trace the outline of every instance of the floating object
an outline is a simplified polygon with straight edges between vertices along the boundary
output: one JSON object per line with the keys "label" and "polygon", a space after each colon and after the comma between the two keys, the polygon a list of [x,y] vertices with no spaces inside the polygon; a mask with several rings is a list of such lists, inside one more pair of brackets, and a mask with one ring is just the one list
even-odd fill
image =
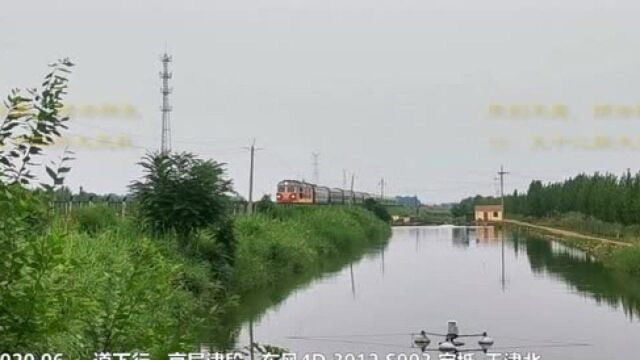
{"label": "floating object", "polygon": [[421,331],[414,339],[414,343],[419,347],[424,348],[428,346],[431,342],[425,331]]}
{"label": "floating object", "polygon": [[457,352],[457,348],[456,347],[452,342],[446,341],[439,344],[439,348],[438,348],[440,352],[447,353]]}
{"label": "floating object", "polygon": [[494,340],[491,338],[487,336],[486,331],[483,335],[483,336],[478,342],[478,343],[482,349],[486,351],[487,350],[494,344]]}

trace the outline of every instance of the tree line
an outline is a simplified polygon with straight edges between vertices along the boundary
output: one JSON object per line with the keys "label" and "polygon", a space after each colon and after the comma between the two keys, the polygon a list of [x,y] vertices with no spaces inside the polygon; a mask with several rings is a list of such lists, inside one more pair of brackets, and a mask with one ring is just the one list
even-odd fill
{"label": "tree line", "polygon": [[[531,182],[526,193],[515,191],[504,198],[505,212],[515,214],[538,217],[551,217],[571,212],[577,212],[607,222],[618,223],[626,225],[640,224],[640,172],[633,174],[629,171],[619,176],[609,173],[580,174],[576,176],[560,182],[544,183],[538,179]],[[473,214],[474,205],[491,204],[500,204],[500,197],[489,197],[477,195],[463,200],[452,208],[452,212],[455,217],[467,217]]]}

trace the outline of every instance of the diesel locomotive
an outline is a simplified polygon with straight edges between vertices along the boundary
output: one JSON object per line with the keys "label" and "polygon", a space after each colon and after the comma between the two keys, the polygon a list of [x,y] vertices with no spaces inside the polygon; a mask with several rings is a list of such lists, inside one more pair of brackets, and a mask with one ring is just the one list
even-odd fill
{"label": "diesel locomotive", "polygon": [[[362,204],[367,199],[376,199],[377,202],[382,200],[369,193],[328,187],[297,180],[284,180],[277,183],[276,201],[280,204],[347,204],[351,203],[356,204]],[[386,198],[381,201],[387,205],[391,205],[395,203],[395,199],[390,198]]]}

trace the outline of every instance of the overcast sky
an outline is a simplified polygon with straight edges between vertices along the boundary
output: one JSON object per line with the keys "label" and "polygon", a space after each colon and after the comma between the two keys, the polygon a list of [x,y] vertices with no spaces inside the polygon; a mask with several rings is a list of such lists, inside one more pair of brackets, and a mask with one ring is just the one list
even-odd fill
{"label": "overcast sky", "polygon": [[[166,48],[173,57],[172,108],[173,149],[188,151],[228,163],[228,172],[240,194],[247,194],[249,155],[245,149],[254,137],[262,149],[256,156],[256,194],[273,193],[278,180],[285,178],[313,179],[312,152],[320,153],[320,183],[332,186],[342,186],[343,169],[356,174],[356,189],[376,193],[381,176],[387,181],[387,194],[418,194],[425,203],[452,201],[474,194],[495,194],[495,173],[502,163],[511,174],[506,177],[506,190],[524,189],[531,179],[556,180],[581,172],[638,170],[640,150],[640,114],[594,118],[593,106],[604,103],[628,112],[640,104],[640,36],[638,1],[406,0],[240,0],[176,1],[0,0],[0,92],[5,95],[10,88],[37,86],[47,70],[46,63],[68,55],[75,63],[68,102],[74,105],[131,104],[140,114],[136,119],[120,117],[73,117],[69,134],[90,136],[129,136],[135,147],[123,150],[75,148],[77,156],[67,182],[76,190],[81,184],[88,191],[123,193],[130,181],[141,174],[137,162],[147,149],[159,148],[160,128],[159,56]],[[564,105],[568,115],[553,117],[558,105]],[[521,109],[544,112],[524,118]],[[508,109],[507,115],[497,115],[496,108]],[[591,140],[601,145],[588,149]]]}

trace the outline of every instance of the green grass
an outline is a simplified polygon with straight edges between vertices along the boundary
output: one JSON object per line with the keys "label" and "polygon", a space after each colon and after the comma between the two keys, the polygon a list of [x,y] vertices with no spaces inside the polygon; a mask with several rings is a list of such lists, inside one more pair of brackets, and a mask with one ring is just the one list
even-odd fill
{"label": "green grass", "polygon": [[259,215],[251,217],[239,217],[236,221],[237,250],[234,289],[241,293],[254,289],[267,287],[292,274],[300,274],[314,269],[330,258],[339,254],[360,251],[369,246],[387,239],[390,234],[389,226],[375,217],[372,213],[360,208],[336,207],[303,207],[279,208],[267,215]]}
{"label": "green grass", "polygon": [[597,236],[619,241],[634,242],[640,242],[640,225],[624,225],[616,223],[605,222],[596,218],[579,213],[571,212],[570,213],[560,214],[556,216],[545,218],[524,217],[512,214],[509,217],[546,226],[559,228],[573,231],[589,235]]}

